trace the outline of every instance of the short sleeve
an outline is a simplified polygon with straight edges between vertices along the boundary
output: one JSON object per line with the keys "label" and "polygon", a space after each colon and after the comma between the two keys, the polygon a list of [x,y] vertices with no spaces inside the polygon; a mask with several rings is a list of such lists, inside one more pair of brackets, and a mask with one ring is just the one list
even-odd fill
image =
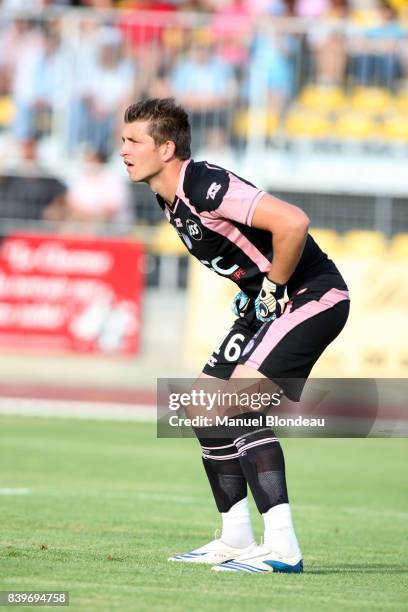
{"label": "short sleeve", "polygon": [[224,196],[222,201],[215,212],[217,216],[221,216],[232,220],[242,224],[251,225],[254,212],[257,205],[261,199],[265,194],[265,192],[242,180],[230,173],[229,178],[230,178],[228,190]]}

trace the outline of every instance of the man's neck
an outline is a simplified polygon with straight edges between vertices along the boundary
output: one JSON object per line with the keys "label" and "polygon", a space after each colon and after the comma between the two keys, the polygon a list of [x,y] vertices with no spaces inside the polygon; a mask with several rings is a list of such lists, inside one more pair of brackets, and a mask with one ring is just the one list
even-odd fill
{"label": "man's neck", "polygon": [[160,174],[152,178],[149,185],[152,190],[166,200],[169,204],[173,204],[175,198],[180,176],[182,166],[185,161],[176,159],[167,165],[166,165]]}

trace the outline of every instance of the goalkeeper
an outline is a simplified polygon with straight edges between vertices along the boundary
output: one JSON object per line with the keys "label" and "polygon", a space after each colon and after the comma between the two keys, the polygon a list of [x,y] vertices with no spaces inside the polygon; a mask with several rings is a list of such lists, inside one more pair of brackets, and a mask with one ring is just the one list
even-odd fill
{"label": "goalkeeper", "polygon": [[[219,348],[209,359],[200,378],[209,378],[225,387],[245,389],[245,379],[276,382],[290,400],[298,401],[305,381],[319,356],[345,325],[349,310],[349,297],[345,283],[336,267],[308,233],[309,219],[300,209],[266,193],[228,170],[206,162],[195,162],[190,155],[190,127],[187,113],[171,99],[145,99],[128,107],[125,113],[121,153],[131,181],[147,183],[156,194],[158,203],[191,254],[216,273],[235,282],[239,290],[233,306],[237,319]],[[212,564],[215,570],[258,573],[276,571],[299,573],[303,570],[302,557],[292,522],[286,483],[283,451],[272,430],[258,425],[245,427],[222,439],[213,437],[210,428],[195,429],[202,448],[204,466],[222,522],[221,537],[193,551],[171,557],[172,561]],[[264,536],[262,546],[254,542],[247,502],[248,486],[264,521]]]}

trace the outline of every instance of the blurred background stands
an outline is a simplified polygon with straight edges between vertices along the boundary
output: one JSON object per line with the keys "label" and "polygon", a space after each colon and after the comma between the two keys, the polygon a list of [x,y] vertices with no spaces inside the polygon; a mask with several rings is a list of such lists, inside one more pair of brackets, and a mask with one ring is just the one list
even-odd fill
{"label": "blurred background stands", "polygon": [[[140,2],[38,0],[30,4],[29,12],[20,0],[4,0],[0,5],[0,41],[3,51],[0,60],[0,190],[3,197],[0,211],[2,228],[27,226],[65,231],[75,222],[75,230],[108,235],[136,235],[149,247],[148,284],[168,281],[168,258],[174,258],[172,280],[178,287],[186,282],[184,255],[178,251],[168,233],[164,243],[161,227],[162,213],[146,185],[129,185],[118,155],[123,111],[130,102],[145,95],[174,96],[187,107],[192,121],[194,157],[222,164],[279,196],[303,207],[311,217],[313,225],[340,233],[355,229],[381,231],[388,240],[396,233],[408,231],[407,179],[405,170],[408,153],[407,4],[401,0],[386,3],[375,0],[255,0]],[[98,202],[97,175],[107,194],[116,191],[119,197]]]}

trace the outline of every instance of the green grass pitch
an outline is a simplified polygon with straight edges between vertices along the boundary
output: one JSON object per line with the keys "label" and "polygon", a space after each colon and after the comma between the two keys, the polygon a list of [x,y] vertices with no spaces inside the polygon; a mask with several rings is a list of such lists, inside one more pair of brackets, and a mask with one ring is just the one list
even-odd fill
{"label": "green grass pitch", "polygon": [[[167,563],[168,555],[195,548],[211,539],[219,521],[202,468],[195,439],[156,440],[154,424],[86,421],[14,417],[0,417],[0,435],[0,590],[70,590],[71,610],[203,611],[330,610],[407,610],[407,537],[408,533],[407,440],[337,440],[299,439],[283,440],[294,519],[305,562],[305,572],[302,576],[275,574],[216,574],[205,566]],[[24,495],[4,495],[6,488],[29,488],[31,492]],[[252,507],[257,538],[261,535],[261,521]]]}

